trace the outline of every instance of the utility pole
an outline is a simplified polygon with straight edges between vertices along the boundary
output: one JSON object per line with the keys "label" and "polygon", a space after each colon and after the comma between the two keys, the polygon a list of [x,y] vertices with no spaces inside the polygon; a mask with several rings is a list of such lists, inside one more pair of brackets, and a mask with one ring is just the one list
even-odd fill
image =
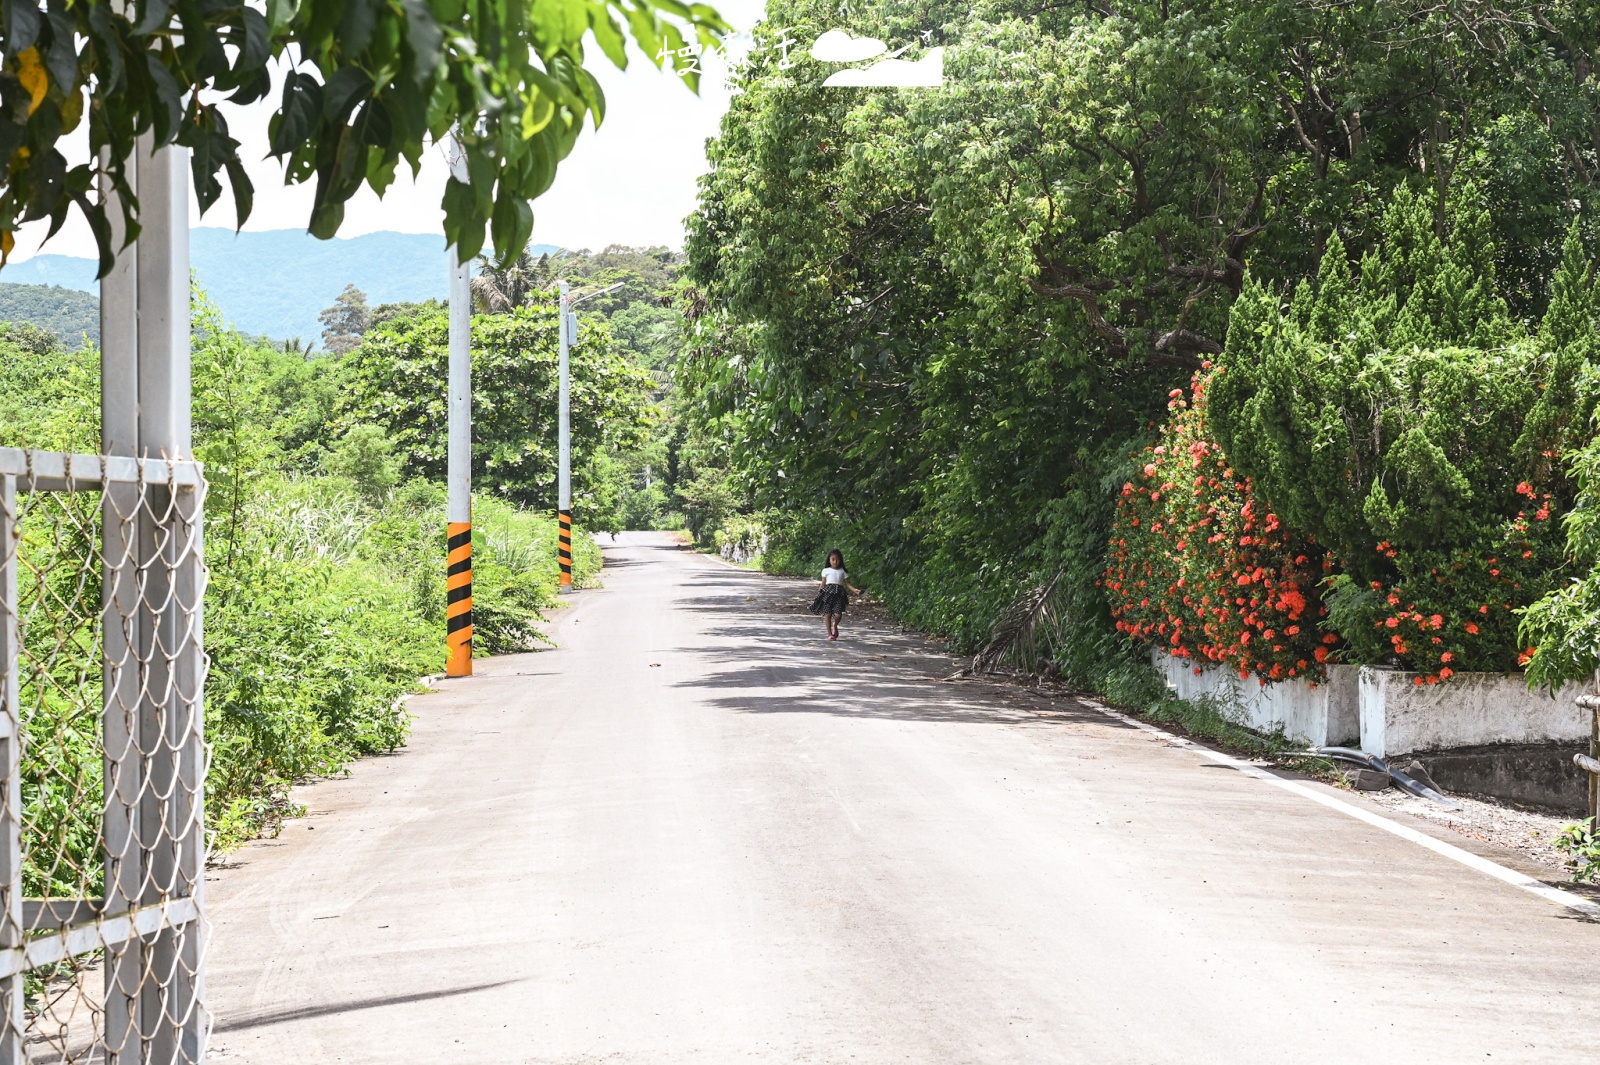
{"label": "utility pole", "polygon": [[559,531],[558,552],[560,592],[570,591],[572,582],[571,515],[570,366],[570,349],[577,341],[576,305],[591,298],[609,293],[623,287],[622,282],[572,298],[567,281],[559,281],[558,433],[558,519]]}
{"label": "utility pole", "polygon": [[[465,677],[472,675],[472,519],[471,515],[472,415],[470,340],[471,303],[470,264],[461,260],[458,246],[450,249],[448,392],[447,515],[446,676]],[[453,137],[444,146],[453,176],[460,182],[468,180],[463,152]]]}
{"label": "utility pole", "polygon": [[558,523],[559,527],[558,554],[560,592],[570,591],[572,583],[570,441],[570,347],[576,338],[576,321],[571,309],[569,285],[564,279],[559,285],[558,434]]}

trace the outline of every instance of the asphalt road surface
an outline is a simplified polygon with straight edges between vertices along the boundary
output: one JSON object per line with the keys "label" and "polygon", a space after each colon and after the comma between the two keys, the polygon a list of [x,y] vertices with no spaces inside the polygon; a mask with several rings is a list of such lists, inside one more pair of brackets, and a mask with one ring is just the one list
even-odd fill
{"label": "asphalt road surface", "polygon": [[1573,1062],[1600,1055],[1600,923],[1078,704],[980,683],[940,683],[952,660],[922,638],[848,620],[836,645],[802,606],[812,586],[749,573],[688,551],[661,534],[631,534],[608,547],[604,589],[579,594],[552,626],[558,649],[479,663],[478,675],[413,700],[415,731],[403,752],[357,763],[350,777],[302,789],[310,814],[234,856],[208,883],[213,1059],[255,1065],[738,1062]]}

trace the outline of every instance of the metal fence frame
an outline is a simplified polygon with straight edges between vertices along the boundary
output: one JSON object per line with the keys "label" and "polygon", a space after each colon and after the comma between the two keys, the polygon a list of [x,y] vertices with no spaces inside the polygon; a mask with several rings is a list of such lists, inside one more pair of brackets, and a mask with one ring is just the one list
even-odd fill
{"label": "metal fence frame", "polygon": [[[148,134],[139,141],[128,177],[139,202],[140,236],[125,248],[121,205],[107,183],[99,189],[119,252],[114,268],[101,280],[101,454],[85,455],[0,449],[0,1065],[17,1065],[29,1059],[24,983],[32,971],[98,951],[104,951],[104,998],[90,1046],[61,1056],[103,1065],[197,1065],[204,1060],[210,1020],[204,1006],[204,781],[208,754],[204,739],[203,562],[203,473],[192,452],[190,398],[190,280],[188,234],[188,150],[174,146],[156,149]],[[18,611],[19,500],[33,492],[99,492],[100,640],[103,705],[99,707],[104,796],[100,837],[104,868],[104,898],[23,898],[24,858],[22,656]]]}
{"label": "metal fence frame", "polygon": [[[207,762],[203,724],[203,476],[196,462],[0,450],[0,688],[0,1064],[27,1061],[24,981],[28,972],[98,951],[105,951],[103,1023],[85,1057],[112,1065],[201,1062],[208,1024],[203,1002],[204,776]],[[100,492],[101,639],[104,700],[100,712],[104,789],[101,832],[105,888],[102,898],[23,898],[24,840],[21,780],[23,736],[18,585],[19,497],[31,492]]]}

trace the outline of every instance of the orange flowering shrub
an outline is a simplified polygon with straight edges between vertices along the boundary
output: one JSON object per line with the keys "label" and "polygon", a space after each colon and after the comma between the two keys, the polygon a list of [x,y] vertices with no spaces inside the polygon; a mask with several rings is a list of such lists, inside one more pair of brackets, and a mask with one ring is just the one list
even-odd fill
{"label": "orange flowering shrub", "polygon": [[1561,563],[1560,500],[1551,492],[1522,481],[1484,501],[1484,509],[1521,507],[1513,515],[1483,521],[1476,544],[1448,551],[1422,552],[1383,540],[1375,545],[1375,556],[1398,571],[1393,580],[1368,580],[1371,593],[1362,612],[1371,619],[1345,629],[1351,658],[1364,662],[1393,661],[1419,673],[1414,684],[1434,684],[1448,679],[1458,671],[1500,671],[1528,665],[1536,648],[1518,643],[1519,612],[1533,596],[1550,587]]}
{"label": "orange flowering shrub", "polygon": [[1208,432],[1204,391],[1211,375],[1205,370],[1195,376],[1189,401],[1175,389],[1168,407],[1174,412],[1158,443],[1146,449],[1142,471],[1123,487],[1114,524],[1109,566],[1103,581],[1120,631],[1184,659],[1224,664],[1267,681],[1307,675],[1320,679],[1338,636],[1323,632],[1318,622],[1328,614],[1316,591],[1332,566],[1324,550],[1307,537],[1296,535],[1255,499],[1248,480],[1238,477]]}

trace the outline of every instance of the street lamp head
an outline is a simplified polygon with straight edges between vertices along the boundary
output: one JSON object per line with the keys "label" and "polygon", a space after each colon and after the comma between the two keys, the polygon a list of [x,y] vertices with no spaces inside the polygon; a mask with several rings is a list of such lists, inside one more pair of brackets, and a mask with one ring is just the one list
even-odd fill
{"label": "street lamp head", "polygon": [[[625,282],[619,282],[605,288],[589,292],[571,300],[569,305],[573,306],[590,299],[615,291],[624,286]],[[562,292],[566,293],[566,283],[562,282]]]}

